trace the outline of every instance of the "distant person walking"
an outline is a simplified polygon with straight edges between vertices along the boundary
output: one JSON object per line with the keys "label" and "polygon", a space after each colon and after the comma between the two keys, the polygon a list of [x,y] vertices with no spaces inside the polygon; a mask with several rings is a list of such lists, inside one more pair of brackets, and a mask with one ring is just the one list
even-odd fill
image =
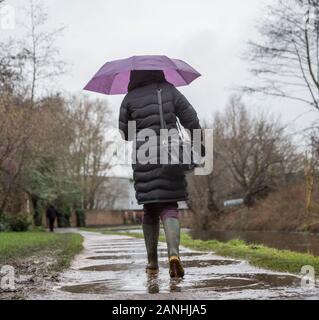
{"label": "distant person walking", "polygon": [[51,203],[47,208],[46,212],[46,216],[49,223],[49,228],[50,232],[54,232],[54,227],[55,221],[57,217],[57,210]]}

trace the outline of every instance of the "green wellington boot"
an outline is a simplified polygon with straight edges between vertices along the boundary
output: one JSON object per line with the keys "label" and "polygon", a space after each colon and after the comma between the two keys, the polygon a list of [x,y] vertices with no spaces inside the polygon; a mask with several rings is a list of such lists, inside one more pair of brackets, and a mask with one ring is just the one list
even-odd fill
{"label": "green wellington boot", "polygon": [[157,250],[159,235],[160,226],[159,222],[156,224],[144,224],[142,225],[147,254],[148,262],[147,266],[146,267],[146,273],[150,274],[154,274],[158,273],[159,269],[158,262],[158,254]]}
{"label": "green wellington boot", "polygon": [[184,271],[179,255],[180,233],[180,221],[175,218],[166,218],[163,223],[165,234],[167,245],[168,254],[169,260],[169,272],[171,277],[184,277]]}

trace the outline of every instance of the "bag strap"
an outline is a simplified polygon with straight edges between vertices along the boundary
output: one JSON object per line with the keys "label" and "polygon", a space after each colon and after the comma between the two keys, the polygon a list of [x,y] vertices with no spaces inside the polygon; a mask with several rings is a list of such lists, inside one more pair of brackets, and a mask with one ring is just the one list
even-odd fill
{"label": "bag strap", "polygon": [[[157,92],[159,109],[161,126],[161,129],[166,129],[167,127],[166,122],[164,118],[163,112],[162,97],[162,88],[158,87]],[[178,118],[176,118],[177,127],[179,132],[180,137],[182,140],[186,140],[183,132],[182,127],[180,123]]]}
{"label": "bag strap", "polygon": [[161,129],[165,129],[167,128],[163,113],[162,96],[162,90],[163,89],[159,88],[157,90],[158,103],[159,107],[160,119],[161,125]]}

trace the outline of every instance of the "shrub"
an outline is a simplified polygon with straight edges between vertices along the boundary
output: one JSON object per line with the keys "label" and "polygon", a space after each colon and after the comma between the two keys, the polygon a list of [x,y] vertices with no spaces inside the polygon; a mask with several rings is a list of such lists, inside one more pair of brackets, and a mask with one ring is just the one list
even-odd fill
{"label": "shrub", "polygon": [[86,218],[85,214],[85,210],[81,209],[76,209],[75,211],[76,217],[76,221],[77,227],[85,227],[86,223],[85,218]]}
{"label": "shrub", "polygon": [[10,230],[15,231],[27,231],[31,225],[31,219],[29,214],[28,213],[20,212],[22,213],[12,214],[8,215],[6,219],[9,226]]}
{"label": "shrub", "polygon": [[9,226],[7,219],[7,217],[5,213],[0,213],[0,232],[8,231],[10,229]]}
{"label": "shrub", "polygon": [[9,225],[3,221],[1,221],[0,224],[0,232],[8,231],[9,229]]}

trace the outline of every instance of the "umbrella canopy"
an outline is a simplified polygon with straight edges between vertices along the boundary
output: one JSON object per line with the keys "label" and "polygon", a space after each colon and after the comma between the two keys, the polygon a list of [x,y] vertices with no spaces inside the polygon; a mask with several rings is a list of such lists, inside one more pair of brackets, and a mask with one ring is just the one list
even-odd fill
{"label": "umbrella canopy", "polygon": [[175,86],[182,86],[187,85],[202,75],[184,61],[176,59],[171,59],[164,55],[146,55],[144,56],[135,56],[125,59],[117,60],[105,63],[84,88],[86,90],[111,95],[127,93],[130,79],[130,74],[132,70],[163,70],[166,80]]}

